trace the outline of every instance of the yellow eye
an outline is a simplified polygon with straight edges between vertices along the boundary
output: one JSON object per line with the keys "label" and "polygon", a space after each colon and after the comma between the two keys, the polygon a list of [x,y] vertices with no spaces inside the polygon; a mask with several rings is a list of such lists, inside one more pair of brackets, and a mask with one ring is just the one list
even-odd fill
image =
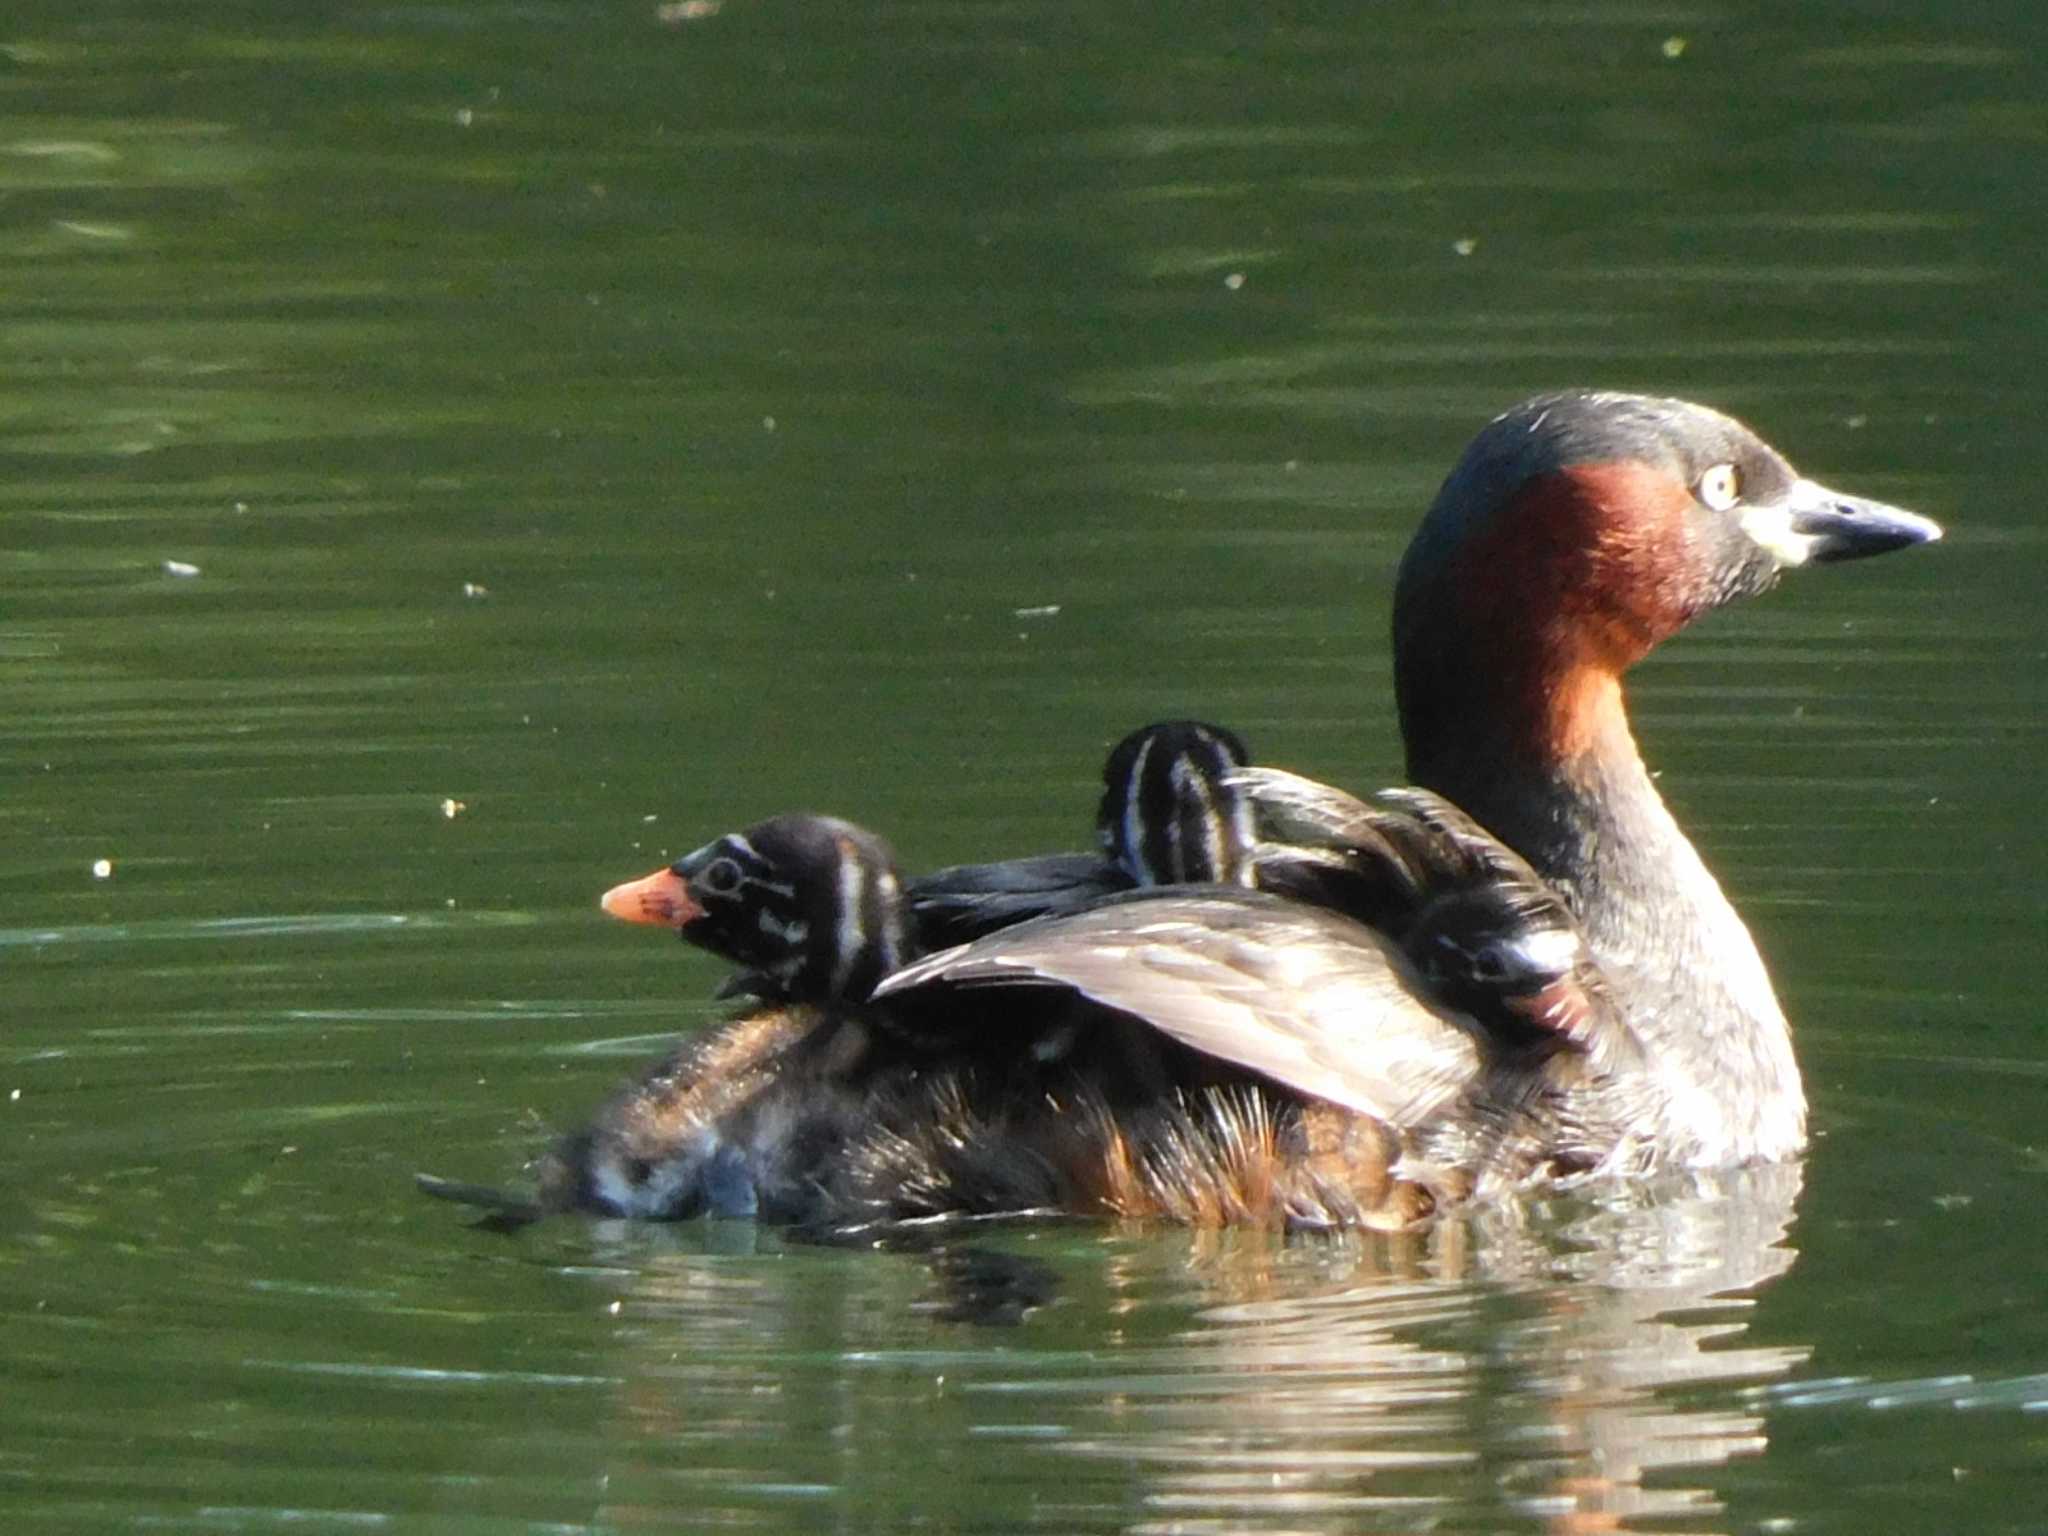
{"label": "yellow eye", "polygon": [[1741,499],[1741,476],[1736,466],[1730,463],[1723,463],[1706,470],[1697,483],[1696,494],[1699,501],[1712,510],[1722,512],[1729,510]]}

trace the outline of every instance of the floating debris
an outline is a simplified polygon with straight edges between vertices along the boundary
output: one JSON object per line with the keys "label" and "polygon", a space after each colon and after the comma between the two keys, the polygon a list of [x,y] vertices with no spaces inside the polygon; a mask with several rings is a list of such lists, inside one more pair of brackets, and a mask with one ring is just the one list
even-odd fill
{"label": "floating debris", "polygon": [[1013,609],[1013,616],[1019,618],[1043,618],[1057,616],[1061,611],[1061,604],[1040,605]]}
{"label": "floating debris", "polygon": [[490,588],[480,583],[465,581],[462,585],[462,595],[467,599],[476,600],[486,598],[490,595]]}
{"label": "floating debris", "polygon": [[162,568],[165,574],[179,578],[196,578],[202,573],[199,565],[177,560],[167,559],[162,562]]}
{"label": "floating debris", "polygon": [[112,860],[105,858],[101,858],[94,861],[91,867],[92,878],[103,880],[110,878],[113,872],[114,866]]}
{"label": "floating debris", "polygon": [[106,223],[92,223],[70,220],[58,220],[54,222],[56,228],[84,238],[111,241],[126,241],[134,238],[133,227]]}
{"label": "floating debris", "polygon": [[1466,236],[1455,240],[1452,244],[1452,248],[1455,254],[1461,257],[1469,257],[1476,252],[1479,242],[1475,237]]}
{"label": "floating debris", "polygon": [[1684,54],[1689,44],[1685,37],[1676,35],[1665,38],[1661,46],[1662,56],[1670,60],[1676,60]]}
{"label": "floating debris", "polygon": [[117,151],[105,143],[81,140],[47,140],[43,141],[16,141],[0,147],[0,151],[14,156],[43,159],[56,158],[78,159],[98,163],[112,163],[120,158]]}
{"label": "floating debris", "polygon": [[1223,279],[1223,283],[1226,288],[1234,292],[1239,290],[1244,286],[1247,279],[1245,274],[1241,272],[1232,272]]}
{"label": "floating debris", "polygon": [[440,805],[441,813],[445,819],[452,820],[465,812],[468,808],[465,802],[451,797],[444,798]]}
{"label": "floating debris", "polygon": [[656,6],[655,17],[660,24],[671,25],[706,19],[717,15],[722,8],[723,0],[673,0]]}

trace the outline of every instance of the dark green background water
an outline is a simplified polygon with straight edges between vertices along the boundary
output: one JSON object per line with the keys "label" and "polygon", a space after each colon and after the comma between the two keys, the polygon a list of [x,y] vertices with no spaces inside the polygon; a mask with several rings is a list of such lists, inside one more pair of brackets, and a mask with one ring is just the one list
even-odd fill
{"label": "dark green background water", "polygon": [[[2043,482],[2048,479],[2048,17],[2031,3],[1771,6],[819,4],[750,0],[664,21],[651,4],[13,4],[0,30],[0,1524],[39,1531],[818,1529],[989,1531],[2048,1531],[2043,1086]],[[413,1194],[414,1169],[502,1181],[674,1030],[711,1018],[712,963],[596,914],[597,892],[733,825],[801,805],[878,825],[913,866],[1083,843],[1101,750],[1130,724],[1190,712],[1240,727],[1262,759],[1365,788],[1399,775],[1383,640],[1391,566],[1437,481],[1477,425],[1522,394],[1577,382],[1682,393],[1748,416],[1810,472],[1944,519],[1936,549],[1798,578],[1653,659],[1633,687],[1645,748],[1772,959],[1809,1073],[1818,1139],[1802,1171],[1644,1209],[1541,1211],[1391,1246],[1027,1225],[931,1255],[821,1251],[734,1224],[649,1230],[565,1220],[504,1240]],[[1019,1326],[958,1321],[993,1289]]]}

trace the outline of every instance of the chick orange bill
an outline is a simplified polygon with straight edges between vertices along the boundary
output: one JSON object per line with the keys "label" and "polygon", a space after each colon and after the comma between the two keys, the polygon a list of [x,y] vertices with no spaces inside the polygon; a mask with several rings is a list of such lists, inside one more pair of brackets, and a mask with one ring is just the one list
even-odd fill
{"label": "chick orange bill", "polygon": [[628,922],[680,928],[704,915],[705,910],[692,896],[685,880],[671,868],[664,868],[639,879],[617,885],[603,894],[600,905],[607,914]]}

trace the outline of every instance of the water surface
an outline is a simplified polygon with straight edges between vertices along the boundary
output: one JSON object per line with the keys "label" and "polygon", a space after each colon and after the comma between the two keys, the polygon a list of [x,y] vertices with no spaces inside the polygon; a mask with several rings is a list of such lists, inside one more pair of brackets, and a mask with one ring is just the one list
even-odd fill
{"label": "water surface", "polygon": [[[2041,151],[2048,29],[2031,7],[1178,7],[1173,14],[1029,4],[93,5],[26,0],[0,26],[0,1116],[11,1177],[0,1183],[0,1506],[24,1530],[926,1529],[1008,1531],[2047,1530],[2048,1317],[2040,1303],[2043,661]],[[1418,1239],[1293,1242],[1042,1222],[943,1233],[887,1253],[808,1247],[748,1226],[551,1223],[508,1241],[412,1194],[415,1168],[502,1182],[672,1033],[716,1018],[710,962],[597,917],[596,892],[724,829],[798,805],[874,823],[914,866],[1081,842],[1102,750],[1139,720],[1194,713],[1237,726],[1262,758],[1362,788],[1399,776],[1383,638],[1392,565],[1440,476],[1480,422],[1522,394],[1577,382],[1680,393],[1744,414],[1812,473],[1943,518],[1937,549],[1799,577],[1653,658],[1633,685],[1639,731],[1669,796],[1756,929],[1797,1028],[1818,1134],[1803,1167],[1696,1191],[1498,1214]]]}

